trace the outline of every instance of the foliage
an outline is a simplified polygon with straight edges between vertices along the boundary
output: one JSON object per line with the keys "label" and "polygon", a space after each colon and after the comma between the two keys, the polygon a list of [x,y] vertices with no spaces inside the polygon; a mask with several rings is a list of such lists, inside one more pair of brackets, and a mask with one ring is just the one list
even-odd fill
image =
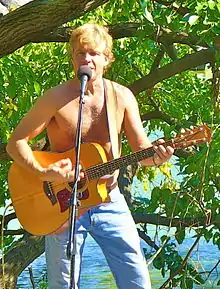
{"label": "foliage", "polygon": [[47,289],[48,288],[47,279],[47,274],[45,271],[41,276],[39,281],[38,282],[38,288],[41,289]]}
{"label": "foliage", "polygon": [[[193,240],[198,236],[215,245],[220,249],[220,238],[219,227],[210,223],[219,216],[220,166],[220,150],[219,121],[215,108],[213,93],[212,75],[210,66],[204,65],[181,73],[157,83],[154,87],[136,95],[142,116],[146,116],[150,112],[160,112],[169,117],[169,123],[163,118],[151,119],[143,122],[151,139],[155,139],[154,134],[163,134],[166,139],[174,136],[181,127],[188,128],[192,125],[197,125],[203,122],[207,123],[213,131],[212,141],[209,146],[204,144],[191,151],[190,157],[175,158],[169,163],[157,168],[143,168],[138,172],[137,177],[143,184],[143,196],[147,201],[133,211],[145,213],[156,214],[171,218],[198,218],[205,217],[206,224],[194,230],[195,236]],[[64,24],[76,26],[88,21],[97,22],[101,24],[113,25],[126,22],[135,22],[141,24],[134,37],[123,38],[114,41],[114,54],[116,59],[106,76],[127,86],[147,74],[151,73],[156,56],[162,51],[163,56],[156,70],[188,54],[195,53],[205,47],[214,47],[216,40],[220,33],[219,21],[220,11],[220,2],[212,0],[173,1],[125,0],[121,1],[111,0],[104,5],[72,22]],[[45,90],[71,78],[73,74],[67,44],[59,43],[27,44],[12,54],[0,59],[0,139],[1,143],[6,143],[12,131],[16,125],[37,99]],[[165,276],[168,271],[171,275],[180,269],[167,286],[171,288],[178,286],[182,288],[193,288],[193,284],[203,284],[204,280],[192,264],[187,261],[182,271],[181,266],[183,258],[178,252],[175,244],[182,244],[186,238],[185,228],[178,227],[174,233],[172,239],[167,239],[166,235],[162,235],[160,240],[154,239],[162,249],[159,254],[154,257],[155,252],[146,257],[153,258],[153,265]],[[156,41],[163,27],[172,32],[180,31],[188,35],[189,42],[196,37],[197,41],[190,44],[164,42]],[[6,179],[10,162],[1,161],[0,166],[0,207],[4,207],[9,197]],[[128,145],[123,138],[123,153],[127,154],[130,150]],[[12,238],[7,236],[7,247],[12,242]],[[219,61],[217,56],[215,66],[219,67]],[[44,133],[36,139],[43,138]]]}

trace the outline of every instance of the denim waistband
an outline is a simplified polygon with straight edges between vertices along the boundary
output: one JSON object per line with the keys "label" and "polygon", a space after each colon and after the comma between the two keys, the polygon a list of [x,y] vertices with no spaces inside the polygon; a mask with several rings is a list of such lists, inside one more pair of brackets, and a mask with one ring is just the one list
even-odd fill
{"label": "denim waistband", "polygon": [[116,186],[116,187],[112,189],[109,193],[110,198],[111,202],[114,202],[118,200],[122,197],[122,195],[118,186]]}

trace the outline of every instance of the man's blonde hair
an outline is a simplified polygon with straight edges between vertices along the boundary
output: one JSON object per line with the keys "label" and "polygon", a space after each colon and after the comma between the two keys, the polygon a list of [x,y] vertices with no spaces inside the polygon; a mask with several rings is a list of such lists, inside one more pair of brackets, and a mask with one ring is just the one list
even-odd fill
{"label": "man's blonde hair", "polygon": [[112,52],[113,42],[111,35],[108,33],[108,29],[105,27],[101,26],[97,24],[87,23],[73,30],[71,36],[70,41],[70,45],[71,53],[73,53],[75,44],[79,43],[82,45],[88,45],[89,47],[94,49],[99,48],[106,57],[108,60],[108,65],[112,63],[114,61],[114,57]]}

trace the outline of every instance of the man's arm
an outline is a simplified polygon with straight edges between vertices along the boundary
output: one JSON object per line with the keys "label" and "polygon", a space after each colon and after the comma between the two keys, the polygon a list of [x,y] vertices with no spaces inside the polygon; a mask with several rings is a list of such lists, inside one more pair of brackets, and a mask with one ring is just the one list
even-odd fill
{"label": "man's arm", "polygon": [[26,114],[18,125],[15,129],[10,138],[8,144],[6,148],[10,156],[18,163],[32,171],[41,172],[43,168],[40,165],[35,159],[33,155],[32,151],[28,143],[30,140],[40,134],[45,128],[50,120],[52,116],[55,112],[55,108],[51,98],[53,97],[49,94],[45,93],[44,95],[37,100],[35,104],[30,111]]}
{"label": "man's arm", "polygon": [[[132,93],[129,89],[125,88],[125,92],[123,92],[124,96],[125,105],[124,128],[127,139],[133,151],[137,151],[138,150],[147,148],[152,146],[151,142],[147,137],[146,133],[143,127],[136,99]],[[163,140],[159,140],[159,145],[153,146],[155,152],[155,156],[142,161],[141,162],[142,165],[149,166],[159,165],[163,163],[169,159],[172,155],[174,150],[173,147],[161,145],[165,142]]]}
{"label": "man's arm", "polygon": [[38,135],[46,128],[52,117],[56,114],[57,110],[56,102],[54,99],[54,95],[50,92],[46,92],[43,96],[38,99],[35,104],[29,112],[25,115],[12,134],[7,145],[6,149],[9,154],[15,161],[29,170],[37,174],[44,179],[50,180],[63,179],[72,179],[74,174],[72,168],[72,164],[69,159],[65,159],[58,162],[54,164],[47,168],[43,168],[35,158],[31,149],[28,143],[30,140]]}

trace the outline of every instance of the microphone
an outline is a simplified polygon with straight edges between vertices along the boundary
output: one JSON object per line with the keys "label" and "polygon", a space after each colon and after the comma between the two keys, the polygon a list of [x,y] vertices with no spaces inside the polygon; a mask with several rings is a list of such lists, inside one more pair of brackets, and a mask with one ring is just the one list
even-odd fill
{"label": "microphone", "polygon": [[87,82],[91,79],[92,75],[92,71],[90,67],[86,65],[83,65],[79,67],[77,74],[77,76],[81,83],[80,84],[80,90],[81,94],[84,94],[85,93],[85,89]]}

